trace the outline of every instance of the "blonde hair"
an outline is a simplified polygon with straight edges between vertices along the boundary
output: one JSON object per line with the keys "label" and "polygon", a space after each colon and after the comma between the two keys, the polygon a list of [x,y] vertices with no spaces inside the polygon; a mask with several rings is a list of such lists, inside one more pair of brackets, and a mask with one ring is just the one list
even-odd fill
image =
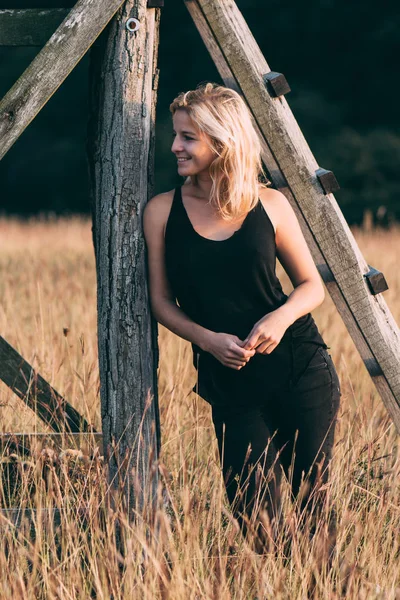
{"label": "blonde hair", "polygon": [[[259,187],[267,188],[270,183],[263,169],[261,157],[261,145],[252,121],[250,111],[241,96],[234,90],[210,82],[205,84],[199,84],[196,89],[180,93],[169,106],[172,115],[179,109],[185,110],[198,130],[209,137],[208,143],[216,155],[209,168],[212,185],[210,196],[210,204],[216,208],[224,220],[238,220],[256,206],[259,196]],[[258,180],[260,175],[266,179],[268,186]]]}

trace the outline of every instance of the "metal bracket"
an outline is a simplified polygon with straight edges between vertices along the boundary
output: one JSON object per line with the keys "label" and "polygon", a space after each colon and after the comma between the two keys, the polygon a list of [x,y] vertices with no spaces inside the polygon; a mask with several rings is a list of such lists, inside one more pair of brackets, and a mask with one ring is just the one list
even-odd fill
{"label": "metal bracket", "polygon": [[147,8],[154,8],[163,7],[164,5],[164,0],[148,0],[147,3]]}
{"label": "metal bracket", "polygon": [[363,276],[366,278],[371,294],[376,295],[383,292],[389,288],[383,273],[369,265],[367,266],[371,269]]}
{"label": "metal bracket", "polygon": [[332,193],[340,189],[340,187],[337,181],[335,176],[332,171],[320,168],[316,172],[317,179],[318,179],[323,189],[325,194]]}
{"label": "metal bracket", "polygon": [[284,75],[280,73],[271,71],[263,76],[264,82],[271,96],[278,97],[285,94],[290,93],[291,89]]}

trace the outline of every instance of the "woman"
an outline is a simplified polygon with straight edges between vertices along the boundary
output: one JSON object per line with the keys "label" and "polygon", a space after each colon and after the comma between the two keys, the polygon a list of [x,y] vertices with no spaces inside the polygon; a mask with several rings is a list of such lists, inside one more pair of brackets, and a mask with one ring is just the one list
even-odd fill
{"label": "woman", "polygon": [[[253,539],[256,550],[270,549],[281,528],[280,492],[281,466],[289,480],[299,510],[318,515],[324,504],[328,471],[341,392],[338,376],[326,345],[310,313],[324,298],[324,288],[293,210],[283,194],[260,183],[259,176],[263,175],[260,144],[247,107],[239,94],[228,88],[208,82],[178,96],[170,106],[174,129],[172,151],[176,156],[178,172],[185,180],[181,186],[152,198],[144,209],[144,231],[148,249],[149,281],[152,310],[156,320],[192,344],[194,365],[198,373],[197,385],[193,388],[211,407],[228,500],[243,532],[258,533]],[[289,297],[284,293],[275,272],[277,256],[295,287]],[[309,482],[301,487],[302,498],[299,493],[302,476]]]}

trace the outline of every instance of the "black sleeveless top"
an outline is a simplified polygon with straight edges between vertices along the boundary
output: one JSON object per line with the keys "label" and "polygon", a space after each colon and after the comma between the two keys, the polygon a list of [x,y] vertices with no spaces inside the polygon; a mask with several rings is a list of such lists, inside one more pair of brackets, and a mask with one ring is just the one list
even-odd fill
{"label": "black sleeveless top", "polygon": [[[235,334],[243,341],[259,319],[283,305],[288,297],[283,291],[279,280],[276,275],[276,255],[275,232],[271,221],[260,200],[247,215],[242,225],[231,237],[219,241],[206,238],[197,233],[193,227],[182,201],[181,187],[176,187],[165,231],[165,262],[168,281],[181,309],[195,322],[212,331]],[[257,356],[266,361],[285,351],[285,340],[292,335],[299,341],[307,341],[327,348],[312,316],[310,312],[295,321],[286,331],[281,341],[271,354],[265,355],[254,355],[248,364]],[[205,353],[193,342],[193,364],[197,368],[196,353],[208,355],[208,364],[212,365],[213,360],[220,364],[210,353]]]}

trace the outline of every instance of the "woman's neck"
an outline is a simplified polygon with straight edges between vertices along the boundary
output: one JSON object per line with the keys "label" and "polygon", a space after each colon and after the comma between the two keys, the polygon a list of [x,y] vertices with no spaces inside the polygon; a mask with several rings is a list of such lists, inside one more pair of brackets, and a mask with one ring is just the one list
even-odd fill
{"label": "woman's neck", "polygon": [[198,199],[208,201],[210,196],[212,185],[213,182],[209,176],[204,177],[198,176],[188,177],[184,184],[190,186],[194,196]]}

